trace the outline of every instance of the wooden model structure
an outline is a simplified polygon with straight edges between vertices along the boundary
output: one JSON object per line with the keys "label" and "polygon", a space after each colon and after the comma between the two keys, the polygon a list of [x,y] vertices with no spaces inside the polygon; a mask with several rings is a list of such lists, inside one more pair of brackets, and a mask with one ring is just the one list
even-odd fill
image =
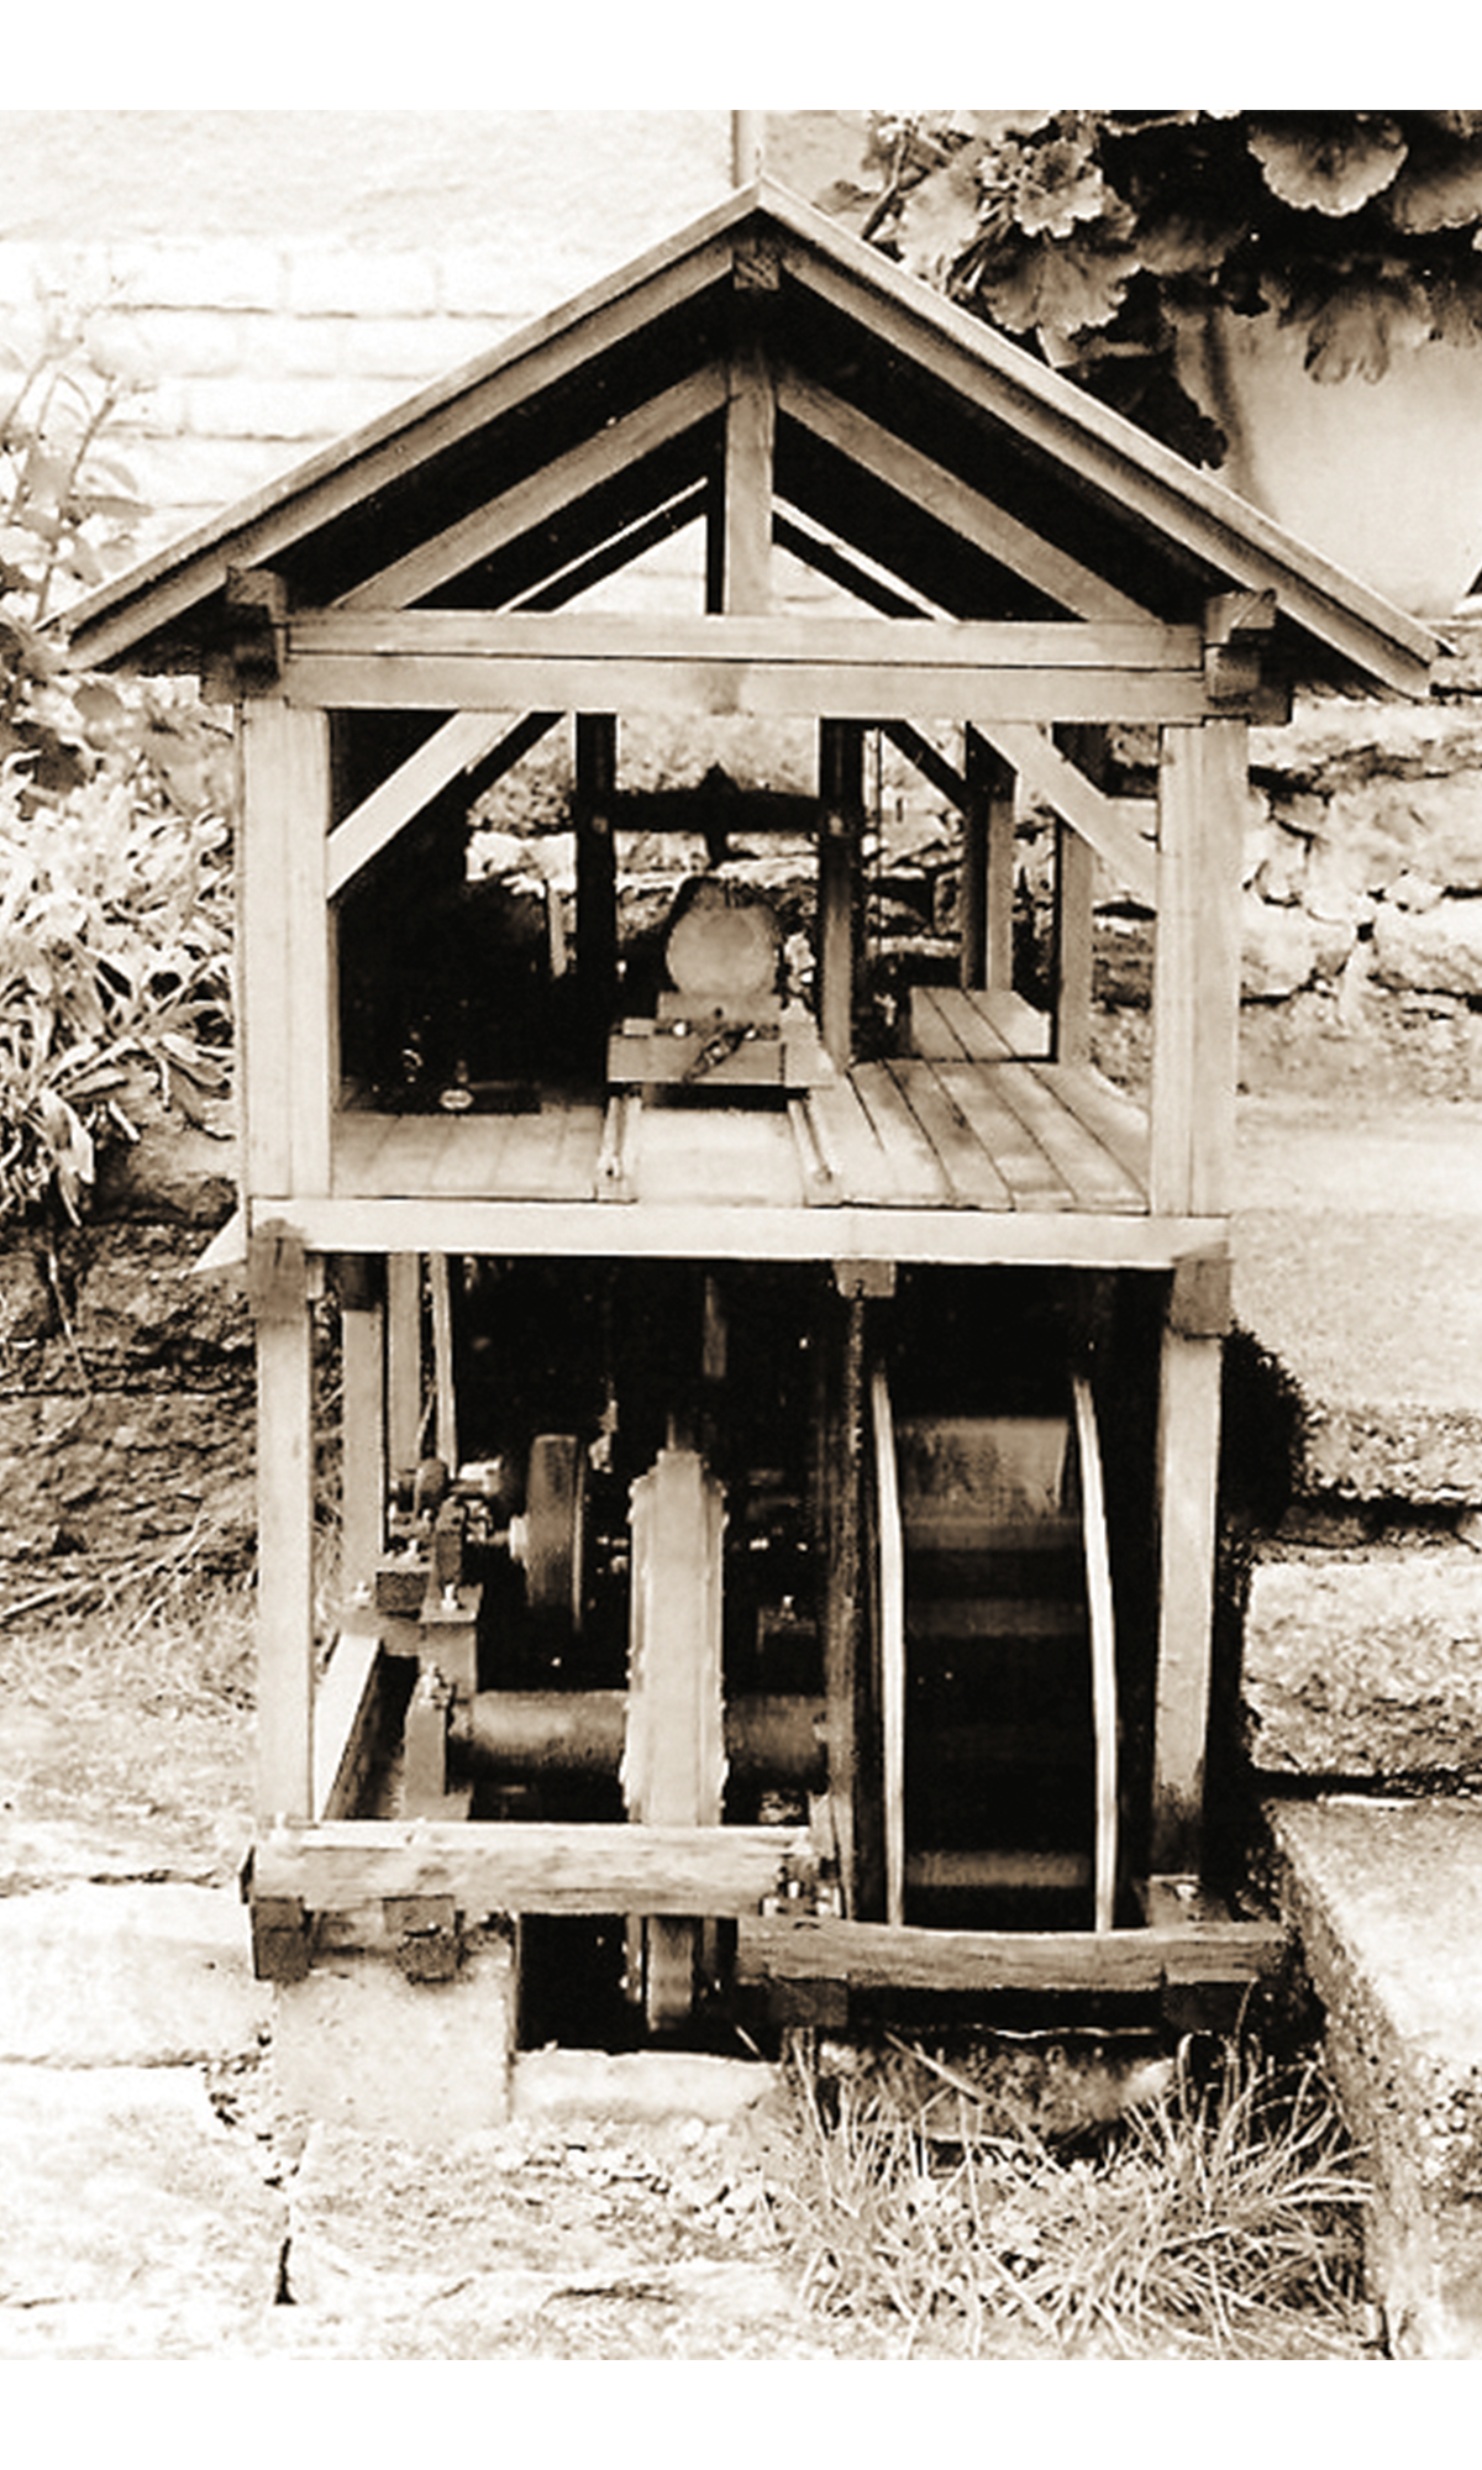
{"label": "wooden model structure", "polygon": [[[1239,891],[1249,723],[1283,719],[1294,679],[1422,693],[1434,644],[1421,628],[1194,470],[793,198],[765,183],[84,604],[74,641],[89,662],[199,670],[240,715],[243,1238],[259,1340],[260,1821],[251,1881],[260,1968],[301,1976],[326,1932],[447,1973],[462,1931],[507,1914],[560,1966],[609,1968],[654,2031],[736,2000],[839,2022],[853,2000],[1013,1990],[1128,1994],[1245,1980],[1272,1957],[1272,1934],[1214,1902],[1202,1844],[1240,970]],[[649,985],[617,922],[624,834],[681,821],[711,837],[719,886],[733,837],[805,830],[817,844],[811,980],[784,985],[766,916],[733,888]],[[862,938],[866,731],[880,730],[961,818],[958,954],[950,970],[905,970],[882,1001]],[[470,806],[572,715],[575,913],[537,886],[523,930],[487,919],[466,879]],[[654,714],[816,731],[815,794],[624,789],[619,721]],[[1092,899],[1097,874],[1157,918],[1147,1117],[1091,1067]],[[342,1329],[345,1610],[326,1672],[315,1664],[314,1331],[328,1297]],[[1037,1005],[1014,976],[1015,795],[1022,786],[1058,817],[1052,985]],[[703,607],[639,615],[589,605],[599,586],[688,525],[703,527]],[[1156,798],[1108,794],[1104,733],[1130,722],[1156,731]],[[850,615],[786,605],[787,560],[848,595]]]}

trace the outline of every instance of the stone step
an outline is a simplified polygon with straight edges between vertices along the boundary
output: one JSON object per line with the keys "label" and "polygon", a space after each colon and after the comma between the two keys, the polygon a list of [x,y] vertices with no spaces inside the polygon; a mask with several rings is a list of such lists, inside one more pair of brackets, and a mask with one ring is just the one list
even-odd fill
{"label": "stone step", "polygon": [[1269,1777],[1404,1781],[1436,1787],[1482,1781],[1482,1554],[1459,1542],[1423,1550],[1258,1558],[1252,1572],[1244,1629],[1242,1688],[1246,1752],[1257,1773]]}
{"label": "stone step", "polygon": [[1325,2049],[1336,2092],[1375,2189],[1365,2234],[1371,2293],[1383,2308],[1390,2350],[1399,2358],[1482,2357],[1482,2210],[1477,2201],[1482,2127],[1482,1804],[1457,1798],[1400,1802],[1331,1797],[1313,1802],[1266,1804],[1278,1902],[1300,1938],[1306,1969],[1325,2011]]}

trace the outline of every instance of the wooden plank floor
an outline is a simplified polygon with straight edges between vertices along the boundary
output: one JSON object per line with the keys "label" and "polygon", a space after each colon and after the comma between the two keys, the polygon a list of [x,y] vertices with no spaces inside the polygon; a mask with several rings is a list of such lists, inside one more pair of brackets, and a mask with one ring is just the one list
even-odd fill
{"label": "wooden plank floor", "polygon": [[[631,1109],[619,1198],[603,1178],[608,1205],[779,1208],[828,1207],[1147,1214],[1147,1136],[1144,1116],[1095,1071],[1048,1061],[1044,1018],[1015,997],[918,988],[912,1006],[910,1054],[863,1065],[786,1108],[649,1105]],[[336,1197],[590,1201],[598,1198],[604,1115],[598,1103],[550,1103],[524,1114],[392,1117],[365,1112],[342,1114],[335,1124],[333,1186]]]}

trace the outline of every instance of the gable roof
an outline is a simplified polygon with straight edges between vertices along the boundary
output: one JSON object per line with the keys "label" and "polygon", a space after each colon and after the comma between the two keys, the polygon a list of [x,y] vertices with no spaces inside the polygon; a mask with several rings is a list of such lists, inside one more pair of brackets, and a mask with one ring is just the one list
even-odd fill
{"label": "gable roof", "polygon": [[771,532],[778,542],[887,613],[1009,620],[1065,616],[1198,621],[1209,597],[1233,590],[1273,593],[1277,614],[1269,665],[1289,677],[1423,691],[1438,644],[1426,628],[1155,440],[775,184],[764,180],[737,193],[655,249],[89,595],[68,618],[75,654],[94,666],[195,667],[221,637],[227,579],[236,569],[270,568],[284,579],[291,606],[556,607],[684,524],[724,512],[726,492],[745,484],[727,450],[727,406],[749,367],[764,365],[769,385]]}

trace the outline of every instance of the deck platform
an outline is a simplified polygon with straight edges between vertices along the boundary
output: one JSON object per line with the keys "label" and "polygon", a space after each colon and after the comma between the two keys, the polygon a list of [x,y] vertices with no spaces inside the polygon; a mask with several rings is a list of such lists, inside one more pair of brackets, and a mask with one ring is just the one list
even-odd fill
{"label": "deck platform", "polygon": [[1166,1266],[1218,1240],[1223,1222],[1150,1215],[1145,1114],[1092,1068],[1050,1061],[1047,1018],[1014,995],[914,989],[904,1055],[855,1067],[782,1103],[651,1102],[618,1090],[605,1100],[545,1092],[538,1108],[514,1114],[404,1115],[344,1111],[334,1119],[331,1192],[294,1201],[307,1240],[335,1249],[399,1249],[406,1205],[418,1204],[418,1249],[703,1252],[780,1258],[881,1257]]}

